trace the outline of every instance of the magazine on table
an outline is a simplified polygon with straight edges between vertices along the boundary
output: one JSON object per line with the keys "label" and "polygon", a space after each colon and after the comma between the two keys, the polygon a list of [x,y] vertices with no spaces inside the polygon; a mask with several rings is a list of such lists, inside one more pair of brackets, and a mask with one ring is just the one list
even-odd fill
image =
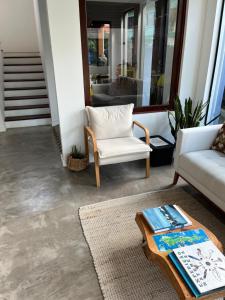
{"label": "magazine on table", "polygon": [[161,234],[154,235],[153,238],[160,252],[161,251],[170,251],[177,248],[195,244],[204,242],[209,240],[208,236],[207,235],[204,230],[200,228],[201,229],[196,229],[188,230],[177,232],[173,232]]}
{"label": "magazine on table", "polygon": [[192,222],[189,219],[182,211],[178,206],[174,205],[165,205],[160,207],[144,209],[143,214],[146,220],[151,228],[155,233],[171,230],[188,226],[192,226]]}

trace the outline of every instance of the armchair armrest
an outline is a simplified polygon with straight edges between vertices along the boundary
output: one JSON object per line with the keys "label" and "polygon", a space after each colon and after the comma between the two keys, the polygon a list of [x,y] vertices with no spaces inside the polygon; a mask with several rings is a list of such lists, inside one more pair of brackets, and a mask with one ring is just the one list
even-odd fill
{"label": "armchair armrest", "polygon": [[139,122],[137,121],[133,121],[133,126],[135,125],[144,130],[145,133],[146,143],[147,144],[149,145],[150,143],[150,136],[149,129],[147,128]]}
{"label": "armchair armrest", "polygon": [[179,156],[185,153],[210,149],[211,146],[216,137],[218,132],[222,125],[212,125],[210,126],[206,126],[191,128],[183,129],[178,132],[176,148],[175,155],[175,168],[176,168],[178,164]]}
{"label": "armchair armrest", "polygon": [[85,141],[86,155],[88,151],[88,137],[90,137],[93,145],[93,149],[94,153],[97,152],[97,144],[95,135],[91,128],[89,126],[85,126],[84,128],[85,136]]}

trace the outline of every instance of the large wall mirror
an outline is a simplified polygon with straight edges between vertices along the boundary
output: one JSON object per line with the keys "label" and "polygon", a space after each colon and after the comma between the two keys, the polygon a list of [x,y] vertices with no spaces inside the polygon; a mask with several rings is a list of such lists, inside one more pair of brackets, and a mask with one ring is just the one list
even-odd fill
{"label": "large wall mirror", "polygon": [[94,106],[107,106],[134,103],[136,112],[149,111],[158,111],[172,108],[175,95],[177,94],[178,88],[185,20],[186,4],[186,0],[150,0],[128,1],[86,1],[80,0],[81,29],[84,73],[86,104]]}

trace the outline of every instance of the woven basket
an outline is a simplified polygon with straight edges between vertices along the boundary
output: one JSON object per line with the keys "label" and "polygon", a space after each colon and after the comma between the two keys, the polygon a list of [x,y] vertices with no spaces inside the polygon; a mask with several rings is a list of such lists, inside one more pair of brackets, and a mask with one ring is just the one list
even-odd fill
{"label": "woven basket", "polygon": [[69,156],[68,159],[67,167],[71,170],[74,171],[81,171],[87,168],[88,164],[88,159],[86,158],[80,159],[76,159],[71,156]]}

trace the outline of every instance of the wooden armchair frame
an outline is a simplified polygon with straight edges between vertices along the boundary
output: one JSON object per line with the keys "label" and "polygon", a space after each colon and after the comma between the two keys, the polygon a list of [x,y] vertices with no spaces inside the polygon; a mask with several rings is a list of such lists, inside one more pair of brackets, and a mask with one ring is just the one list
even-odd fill
{"label": "wooden armchair frame", "polygon": [[[88,141],[89,137],[90,137],[93,147],[94,162],[95,166],[96,184],[97,188],[101,187],[100,186],[100,173],[99,156],[96,139],[95,133],[93,131],[89,126],[85,126],[84,128],[85,148],[85,152],[86,156],[88,159],[89,161],[89,143]],[[133,121],[133,126],[135,125],[144,130],[145,134],[146,144],[150,145],[150,139],[149,130],[140,123],[137,121]],[[149,177],[150,175],[150,158],[147,158],[146,161],[146,177]]]}

